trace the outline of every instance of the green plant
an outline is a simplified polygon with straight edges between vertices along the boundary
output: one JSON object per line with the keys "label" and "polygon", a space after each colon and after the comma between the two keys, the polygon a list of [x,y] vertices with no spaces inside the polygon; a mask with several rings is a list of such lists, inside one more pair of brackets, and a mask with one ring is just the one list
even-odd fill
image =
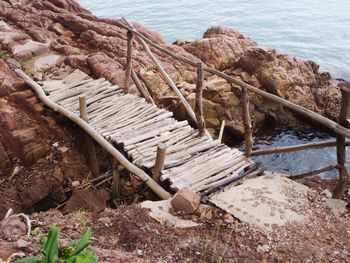
{"label": "green plant", "polygon": [[83,235],[79,240],[75,240],[71,241],[65,246],[61,248],[58,247],[58,242],[59,228],[54,226],[50,230],[47,237],[44,237],[41,242],[42,248],[43,257],[27,257],[16,261],[16,263],[97,263],[99,259],[97,255],[92,251],[86,249],[91,242],[91,229],[86,229]]}

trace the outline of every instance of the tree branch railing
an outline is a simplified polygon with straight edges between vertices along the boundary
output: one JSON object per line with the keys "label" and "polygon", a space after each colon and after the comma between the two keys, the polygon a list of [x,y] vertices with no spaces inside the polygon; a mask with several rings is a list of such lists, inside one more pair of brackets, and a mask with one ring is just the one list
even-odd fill
{"label": "tree branch railing", "polygon": [[[205,127],[202,105],[202,88],[204,71],[225,79],[227,82],[236,84],[242,88],[242,116],[245,132],[245,140],[246,150],[245,155],[248,157],[266,154],[281,153],[317,148],[337,146],[337,164],[311,172],[313,174],[327,170],[338,168],[339,172],[339,181],[333,196],[339,198],[344,191],[349,177],[347,169],[345,165],[346,161],[345,147],[350,143],[344,139],[350,137],[350,129],[342,125],[348,116],[350,101],[350,88],[342,89],[342,105],[338,123],[327,118],[319,114],[275,95],[259,89],[255,87],[215,69],[208,66],[199,60],[194,60],[177,54],[155,43],[136,30],[124,17],[121,22],[117,21],[117,25],[126,30],[128,35],[128,44],[126,74],[126,79],[128,80],[129,70],[132,66],[129,57],[129,48],[131,49],[129,42],[129,35],[134,35],[136,39],[141,43],[146,52],[158,69],[166,82],[175,92],[191,118],[197,124],[199,131],[199,135],[203,135],[203,130],[210,139],[211,137]],[[337,140],[300,145],[259,150],[253,152],[253,124],[252,126],[249,110],[249,92],[252,92],[264,98],[281,105],[295,113],[299,114],[306,118],[327,128],[337,135]],[[161,65],[150,49],[149,46],[162,52],[173,58],[196,68],[197,70],[197,76],[195,113],[193,110]],[[222,136],[223,126],[221,127],[219,139],[221,140]]]}

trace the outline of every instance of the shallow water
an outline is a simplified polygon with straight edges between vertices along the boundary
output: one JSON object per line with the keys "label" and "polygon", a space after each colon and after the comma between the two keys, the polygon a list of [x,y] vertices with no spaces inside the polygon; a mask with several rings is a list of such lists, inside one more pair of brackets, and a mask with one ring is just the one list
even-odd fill
{"label": "shallow water", "polygon": [[[328,166],[329,165],[333,165],[337,163],[336,154],[336,147],[327,147],[329,148],[314,149],[289,153],[284,153],[253,157],[251,158],[255,161],[258,161],[267,167],[268,170],[289,174],[298,174],[307,172]],[[322,132],[316,132],[305,133],[292,129],[285,128],[279,130],[273,134],[268,136],[259,136],[254,139],[254,150],[301,144],[336,139],[334,137]],[[338,175],[337,169],[321,174],[321,176],[330,177]],[[349,157],[350,151],[348,148],[347,154]],[[240,148],[243,149],[244,145]]]}
{"label": "shallow water", "polygon": [[283,52],[307,59],[315,60],[320,65],[321,71],[329,71],[334,77],[350,80],[350,0],[296,0],[292,1],[286,0],[273,1],[261,0],[242,1],[234,0],[180,0],[176,1],[162,0],[136,0],[132,1],[124,0],[78,0],[80,4],[99,17],[117,18],[124,16],[133,21],[139,22],[151,29],[161,33],[168,43],[178,39],[189,40],[200,38],[205,30],[211,26],[220,25],[236,28],[263,46],[274,47]]}

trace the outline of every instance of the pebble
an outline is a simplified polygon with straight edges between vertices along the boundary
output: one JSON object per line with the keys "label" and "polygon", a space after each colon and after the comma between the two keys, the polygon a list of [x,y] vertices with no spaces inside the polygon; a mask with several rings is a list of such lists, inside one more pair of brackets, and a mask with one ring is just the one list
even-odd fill
{"label": "pebble", "polygon": [[29,246],[29,242],[25,240],[21,239],[17,240],[16,244],[17,248],[21,249],[26,248]]}
{"label": "pebble", "polygon": [[110,223],[111,225],[111,219],[108,217],[102,217],[104,218],[100,218],[99,217],[98,222],[106,225],[107,227]]}

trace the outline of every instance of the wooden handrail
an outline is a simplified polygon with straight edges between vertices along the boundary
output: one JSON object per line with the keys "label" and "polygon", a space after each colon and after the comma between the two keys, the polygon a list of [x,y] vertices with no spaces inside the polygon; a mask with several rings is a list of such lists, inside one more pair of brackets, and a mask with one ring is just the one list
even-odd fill
{"label": "wooden handrail", "polygon": [[54,102],[48,98],[40,85],[35,82],[24,72],[20,69],[13,69],[25,82],[28,85],[34,90],[38,97],[46,106],[50,108],[54,111],[58,112],[74,122],[79,126],[95,140],[98,144],[115,158],[119,163],[149,186],[149,188],[153,191],[162,199],[167,199],[173,196],[165,190],[157,183],[146,173],[144,171],[133,164],[120,152],[115,148],[101,135],[96,131],[85,121],[78,116],[67,110],[63,107]]}
{"label": "wooden handrail", "polygon": [[[335,147],[337,144],[336,140],[330,140],[326,141],[320,142],[301,144],[289,146],[271,148],[252,151],[251,156],[267,155],[271,154],[284,153],[288,153],[298,151],[313,149],[316,149],[330,147]],[[350,141],[346,141],[346,146],[350,146]]]}
{"label": "wooden handrail", "polygon": [[[140,43],[141,43],[147,54],[153,62],[163,77],[166,82],[172,89],[180,99],[181,102],[184,106],[189,115],[196,124],[198,125],[195,113],[187,101],[179,90],[175,84],[166,72],[152,52],[145,41],[144,42],[143,38],[138,37],[139,35],[135,33],[137,41],[138,39]],[[132,29],[132,32],[137,32],[129,22],[124,18],[123,17],[124,22]],[[210,139],[212,139],[211,135],[210,134],[206,129],[205,132],[206,136]]]}
{"label": "wooden handrail", "polygon": [[[251,91],[263,97],[280,104],[289,109],[304,116],[305,117],[310,119],[321,124],[334,132],[334,133],[345,136],[350,138],[350,130],[327,118],[319,114],[279,97],[275,95],[259,89],[240,80],[234,78],[222,72],[208,66],[204,64],[204,70],[210,73],[218,76],[230,82],[246,88]],[[123,28],[132,32],[145,42],[154,48],[157,49],[178,60],[188,64],[196,68],[197,62],[185,57],[176,54],[164,48],[159,45],[154,43],[149,39],[142,34],[130,27],[119,22],[116,22],[119,26]]]}

